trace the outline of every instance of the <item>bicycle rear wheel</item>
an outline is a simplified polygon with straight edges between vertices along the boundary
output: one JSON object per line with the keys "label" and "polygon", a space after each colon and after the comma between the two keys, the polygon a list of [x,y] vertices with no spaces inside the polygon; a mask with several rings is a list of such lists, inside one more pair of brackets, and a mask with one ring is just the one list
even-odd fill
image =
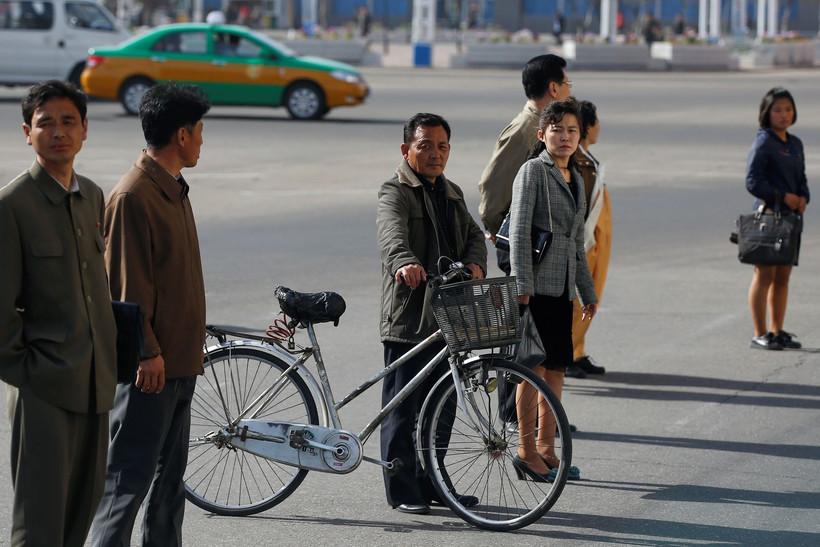
{"label": "bicycle rear wheel", "polygon": [[[230,443],[236,432],[230,430],[229,424],[245,407],[275,382],[289,365],[260,348],[228,346],[208,352],[205,357],[204,374],[198,378],[191,409],[191,427],[187,467],[184,479],[186,498],[199,507],[216,514],[228,516],[246,516],[269,509],[288,497],[305,478],[307,471],[275,462],[235,448]],[[291,371],[286,378],[282,388],[256,417],[263,419],[308,424],[319,424],[317,408],[309,388],[297,373]]]}
{"label": "bicycle rear wheel", "polygon": [[[461,379],[470,416],[457,406],[456,390],[451,377],[444,378],[431,393],[420,418],[421,434],[421,447],[428,472],[441,499],[464,520],[480,528],[498,531],[510,531],[529,525],[545,514],[558,499],[565,485],[571,459],[571,442],[568,423],[562,406],[543,380],[530,370],[518,364],[501,359],[487,358],[464,366]],[[547,403],[548,413],[542,422],[556,428],[554,452],[560,462],[553,482],[536,482],[520,479],[512,462],[521,440],[518,423],[505,405],[504,381],[514,384],[529,384]],[[469,508],[461,504],[465,495],[478,497],[478,504]],[[539,423],[532,434],[538,434]]]}

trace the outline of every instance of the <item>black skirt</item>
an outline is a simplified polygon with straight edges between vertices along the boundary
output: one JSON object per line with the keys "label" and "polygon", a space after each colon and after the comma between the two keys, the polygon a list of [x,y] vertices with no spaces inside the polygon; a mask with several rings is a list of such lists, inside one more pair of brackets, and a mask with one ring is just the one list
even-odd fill
{"label": "black skirt", "polygon": [[559,297],[536,295],[530,298],[529,308],[537,329],[544,345],[547,358],[544,365],[547,369],[564,372],[573,361],[572,327],[573,306],[566,291]]}

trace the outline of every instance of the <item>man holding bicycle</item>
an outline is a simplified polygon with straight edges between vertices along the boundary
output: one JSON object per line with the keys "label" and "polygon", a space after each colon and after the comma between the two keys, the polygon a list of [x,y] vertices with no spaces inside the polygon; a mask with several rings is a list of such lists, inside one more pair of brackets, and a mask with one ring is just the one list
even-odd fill
{"label": "man holding bicycle", "polygon": [[[405,123],[401,150],[403,158],[392,179],[383,184],[379,193],[377,226],[382,266],[382,302],[381,337],[384,347],[385,366],[392,363],[438,329],[431,313],[425,313],[424,301],[430,297],[424,286],[428,273],[440,274],[449,264],[448,260],[464,262],[476,280],[485,277],[487,253],[483,233],[468,211],[460,188],[443,176],[449,155],[451,130],[445,119],[435,114],[419,113]],[[447,369],[446,362],[442,362],[441,369],[432,375],[386,418],[381,427],[381,456],[384,461],[401,460],[400,469],[384,474],[387,502],[402,513],[428,514],[430,502],[437,502],[434,489],[417,458],[413,440],[417,417],[424,396]],[[389,402],[444,346],[443,342],[432,346],[385,378],[382,396],[383,405]],[[460,501],[466,506],[475,505],[478,499],[464,495]]]}

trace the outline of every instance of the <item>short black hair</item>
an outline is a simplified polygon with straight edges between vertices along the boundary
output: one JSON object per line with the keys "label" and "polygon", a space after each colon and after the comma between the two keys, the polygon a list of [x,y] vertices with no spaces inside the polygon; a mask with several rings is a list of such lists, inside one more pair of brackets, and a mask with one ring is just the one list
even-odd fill
{"label": "short black hair", "polygon": [[587,138],[590,128],[598,124],[597,110],[596,106],[590,101],[582,100],[577,103],[578,107],[579,119],[581,130],[580,134],[582,140]]}
{"label": "short black hair", "polygon": [[150,147],[161,148],[170,143],[173,136],[181,127],[193,127],[210,110],[210,103],[200,88],[192,85],[181,85],[173,83],[154,85],[142,97],[139,109],[139,114],[146,142]]}
{"label": "short black hair", "polygon": [[448,142],[450,141],[451,135],[451,128],[447,121],[440,115],[429,113],[417,113],[406,122],[403,129],[403,140],[404,144],[410,144],[415,138],[416,129],[421,126],[430,127],[443,127],[447,135]]}
{"label": "short black hair", "polygon": [[759,123],[760,127],[765,129],[770,128],[770,116],[771,110],[775,102],[780,99],[788,99],[792,103],[794,114],[792,124],[796,123],[797,119],[797,110],[795,100],[789,91],[782,87],[774,87],[765,94],[761,102],[759,113]]}
{"label": "short black hair", "polygon": [[553,101],[543,110],[539,119],[539,128],[542,132],[550,125],[560,123],[565,116],[569,114],[575,116],[581,125],[581,116],[579,110],[578,102],[572,97],[559,101]]}
{"label": "short black hair", "polygon": [[31,87],[21,103],[23,120],[25,124],[30,126],[35,110],[51,100],[57,98],[67,98],[75,105],[78,110],[83,121],[87,118],[87,98],[85,94],[69,83],[57,80],[50,80],[38,84]]}
{"label": "short black hair", "polygon": [[549,82],[560,83],[564,81],[565,75],[564,70],[567,65],[567,61],[558,55],[550,54],[535,56],[527,62],[522,72],[522,81],[527,98],[535,100],[542,98],[547,92]]}

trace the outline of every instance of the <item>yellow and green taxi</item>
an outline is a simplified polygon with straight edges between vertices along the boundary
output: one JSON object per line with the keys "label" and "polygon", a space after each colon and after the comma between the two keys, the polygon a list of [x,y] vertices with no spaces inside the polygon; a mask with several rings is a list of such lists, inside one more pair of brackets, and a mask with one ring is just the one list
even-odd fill
{"label": "yellow and green taxi", "polygon": [[214,105],[284,106],[292,117],[298,119],[319,119],[333,108],[361,104],[369,94],[369,89],[359,72],[349,65],[322,58],[299,56],[287,47],[245,27],[188,23],[163,26],[115,46],[90,49],[86,67],[81,76],[81,84],[88,94],[95,97],[119,100],[128,113],[137,114],[141,97],[148,88],[158,82],[176,81],[201,86]]}

